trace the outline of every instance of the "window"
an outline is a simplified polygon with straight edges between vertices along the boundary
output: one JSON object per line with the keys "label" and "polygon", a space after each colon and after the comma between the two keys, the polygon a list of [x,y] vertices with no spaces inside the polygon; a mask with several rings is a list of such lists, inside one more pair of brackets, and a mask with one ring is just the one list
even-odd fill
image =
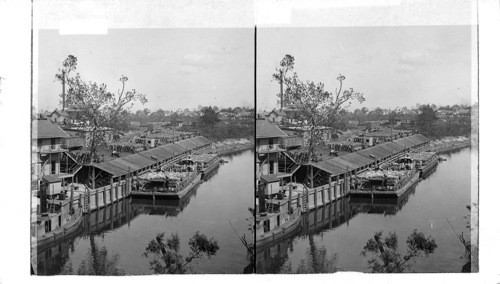
{"label": "window", "polygon": [[51,138],[51,145],[55,145],[56,143],[56,138]]}
{"label": "window", "polygon": [[264,232],[268,232],[270,229],[270,220],[265,220],[264,223]]}

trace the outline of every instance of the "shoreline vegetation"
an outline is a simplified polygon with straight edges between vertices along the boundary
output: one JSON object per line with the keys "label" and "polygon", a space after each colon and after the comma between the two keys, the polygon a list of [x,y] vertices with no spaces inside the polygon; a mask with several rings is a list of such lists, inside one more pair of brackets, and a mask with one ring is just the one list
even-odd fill
{"label": "shoreline vegetation", "polygon": [[241,139],[227,139],[223,141],[214,143],[212,146],[211,152],[220,156],[237,153],[238,152],[246,150],[252,149],[254,144],[252,140],[253,139],[249,139],[243,138]]}
{"label": "shoreline vegetation", "polygon": [[452,152],[459,149],[466,148],[471,146],[471,139],[463,136],[460,136],[456,137],[447,137],[440,139],[433,140],[431,141],[429,150],[435,152],[437,153],[435,154],[442,154]]}

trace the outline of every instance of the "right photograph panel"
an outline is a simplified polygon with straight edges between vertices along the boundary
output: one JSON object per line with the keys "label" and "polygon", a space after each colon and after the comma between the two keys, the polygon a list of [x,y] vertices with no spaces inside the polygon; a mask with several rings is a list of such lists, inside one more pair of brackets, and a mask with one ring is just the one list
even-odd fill
{"label": "right photograph panel", "polygon": [[448,26],[387,26],[319,28],[257,28],[256,179],[256,273],[331,273],[339,271],[353,271],[369,273],[428,273],[477,272],[476,258],[477,220],[471,217],[478,209],[473,170],[477,165],[477,132],[471,126],[477,124],[478,103],[472,88],[475,75],[473,41],[475,29],[469,25]]}

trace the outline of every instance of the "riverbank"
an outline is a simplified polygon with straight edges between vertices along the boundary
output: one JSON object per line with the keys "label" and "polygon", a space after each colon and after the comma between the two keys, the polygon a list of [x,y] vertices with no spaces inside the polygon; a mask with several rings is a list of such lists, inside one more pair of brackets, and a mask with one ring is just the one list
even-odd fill
{"label": "riverbank", "polygon": [[253,141],[249,139],[230,139],[219,142],[214,143],[208,151],[212,153],[216,154],[220,156],[224,155],[231,154],[245,150],[252,149],[254,146]]}
{"label": "riverbank", "polygon": [[470,138],[460,136],[458,137],[447,137],[442,139],[436,140],[431,141],[429,148],[429,152],[430,151],[436,152],[436,154],[442,154],[450,152],[471,146],[471,142]]}

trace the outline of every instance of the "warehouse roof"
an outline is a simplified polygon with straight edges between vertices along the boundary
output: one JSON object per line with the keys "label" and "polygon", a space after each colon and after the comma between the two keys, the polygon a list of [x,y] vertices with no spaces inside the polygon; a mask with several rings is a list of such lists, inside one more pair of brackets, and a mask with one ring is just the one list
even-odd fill
{"label": "warehouse roof", "polygon": [[198,136],[192,138],[161,146],[134,154],[93,165],[99,169],[109,173],[114,176],[121,176],[126,174],[131,171],[137,171],[166,160],[192,150],[196,148],[209,145],[212,142],[203,136]]}

